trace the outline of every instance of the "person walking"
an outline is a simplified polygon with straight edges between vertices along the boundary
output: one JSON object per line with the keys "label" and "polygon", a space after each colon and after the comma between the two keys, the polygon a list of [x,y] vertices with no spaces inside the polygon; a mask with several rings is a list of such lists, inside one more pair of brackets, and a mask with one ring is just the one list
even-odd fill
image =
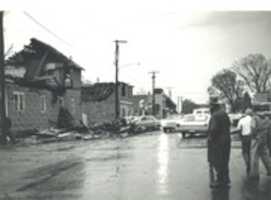
{"label": "person walking", "polygon": [[247,175],[249,175],[251,167],[251,152],[250,154],[251,146],[251,137],[253,129],[255,126],[254,120],[252,116],[253,112],[252,113],[252,109],[248,108],[245,111],[245,116],[239,120],[237,127],[240,133],[241,141],[242,153],[243,157],[246,167],[246,171]]}
{"label": "person walking", "polygon": [[271,169],[270,150],[268,144],[268,139],[271,129],[271,123],[270,119],[268,115],[263,113],[260,113],[258,119],[256,116],[255,119],[256,125],[252,135],[251,148],[251,172],[248,177],[252,178],[259,179],[259,160],[260,158],[267,172],[267,176],[271,176]]}
{"label": "person walking", "polygon": [[214,188],[215,187],[227,186],[228,187],[230,183],[229,170],[230,148],[231,148],[230,127],[231,123],[229,118],[225,111],[222,108],[218,102],[218,98],[214,98],[210,100],[211,117],[209,122],[208,133],[208,160],[211,167],[213,166],[215,170],[216,174],[215,181],[210,183],[210,187]]}

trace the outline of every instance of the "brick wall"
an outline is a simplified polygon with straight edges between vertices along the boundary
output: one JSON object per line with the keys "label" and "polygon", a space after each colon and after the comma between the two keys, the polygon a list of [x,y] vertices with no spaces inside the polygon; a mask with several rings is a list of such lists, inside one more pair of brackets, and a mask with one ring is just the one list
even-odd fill
{"label": "brick wall", "polygon": [[67,89],[64,98],[64,105],[70,112],[73,116],[77,124],[82,117],[81,114],[82,113],[81,106],[81,90],[79,89],[69,89],[68,91]]}
{"label": "brick wall", "polygon": [[113,120],[115,117],[115,104],[114,95],[111,95],[110,97],[103,101],[98,102],[82,102],[82,112],[86,114],[87,114],[89,124],[97,122],[104,122]]}
{"label": "brick wall", "polygon": [[[35,128],[40,129],[44,129],[52,126],[53,124],[50,122],[56,122],[60,106],[60,101],[54,101],[54,96],[52,92],[45,89],[37,89],[24,87],[13,84],[7,84],[6,89],[7,113],[8,117],[12,120],[12,130],[17,131],[31,129]],[[74,117],[77,121],[81,119],[80,91],[81,90],[74,90],[70,89],[72,90],[67,90],[63,98],[64,100],[64,106],[68,108]],[[14,93],[19,93],[24,94],[25,101],[24,109],[20,110],[16,109],[16,103]],[[46,98],[46,110],[42,111],[42,98]],[[72,113],[72,108],[71,99],[74,99],[75,111],[76,112]]]}
{"label": "brick wall", "polygon": [[[111,121],[115,119],[115,92],[111,92],[113,93],[106,99],[102,101],[96,101],[82,102],[82,113],[83,113],[87,114],[88,122],[89,124],[99,122],[106,122]],[[122,112],[122,108],[125,108],[126,114],[127,116],[127,113],[133,114],[133,104],[132,99],[130,96],[132,93],[132,86],[128,87],[126,86],[125,96],[122,95],[122,91],[120,86],[119,88],[119,92],[120,110],[120,117]]]}

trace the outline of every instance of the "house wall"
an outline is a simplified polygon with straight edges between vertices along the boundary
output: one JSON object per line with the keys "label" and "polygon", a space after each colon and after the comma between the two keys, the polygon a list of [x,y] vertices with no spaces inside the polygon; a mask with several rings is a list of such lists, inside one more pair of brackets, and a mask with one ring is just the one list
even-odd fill
{"label": "house wall", "polygon": [[81,88],[81,70],[79,69],[73,69],[72,73],[71,77],[72,75],[73,87],[74,88]]}
{"label": "house wall", "polygon": [[155,98],[156,110],[156,117],[161,118],[159,119],[163,118],[164,101],[164,95],[162,94],[155,94]]}
{"label": "house wall", "polygon": [[[108,98],[102,101],[96,101],[82,102],[82,113],[85,113],[87,116],[88,124],[95,123],[99,122],[99,123],[103,122],[107,122],[111,121],[115,119],[115,92],[113,92]],[[129,115],[133,115],[133,111],[134,111],[133,107],[133,103],[130,96],[132,93],[132,87],[131,86],[125,88],[126,92],[125,91],[125,96],[122,95],[121,87],[119,87],[119,91],[120,109],[120,117],[123,117]],[[125,112],[125,114],[122,113]]]}
{"label": "house wall", "polygon": [[[57,122],[57,118],[60,107],[60,103],[59,99],[55,100],[55,98],[52,92],[45,89],[41,89],[31,88],[24,87],[13,84],[7,84],[6,89],[7,116],[12,120],[12,131],[18,131],[37,128],[38,129],[43,129],[51,127]],[[77,121],[81,119],[80,90],[68,90],[63,97],[64,101],[64,106],[68,108],[75,119]],[[16,106],[14,93],[18,92],[24,94],[24,109],[20,111],[16,110]],[[46,110],[42,112],[42,100],[45,96],[46,102]],[[71,112],[72,108],[70,101],[74,97],[75,112],[73,113]]]}
{"label": "house wall", "polygon": [[85,113],[87,116],[88,124],[96,123],[97,122],[101,122],[112,121],[115,117],[115,102],[114,95],[111,95],[110,97],[103,101],[94,101],[96,102],[91,101],[87,102],[82,102],[82,113]]}
{"label": "house wall", "polygon": [[79,123],[79,119],[80,120],[82,119],[81,112],[82,114],[81,101],[81,93],[80,89],[68,89],[70,90],[66,90],[64,97],[64,107],[66,107],[70,112],[74,118],[74,119],[78,121],[75,123]]}
{"label": "house wall", "polygon": [[[132,98],[133,105],[134,115],[151,114],[152,112],[152,106],[151,108],[152,100],[152,96],[149,94],[145,94],[147,95],[134,95]],[[144,100],[143,101],[145,102],[141,105],[143,107],[140,107],[140,101]]]}

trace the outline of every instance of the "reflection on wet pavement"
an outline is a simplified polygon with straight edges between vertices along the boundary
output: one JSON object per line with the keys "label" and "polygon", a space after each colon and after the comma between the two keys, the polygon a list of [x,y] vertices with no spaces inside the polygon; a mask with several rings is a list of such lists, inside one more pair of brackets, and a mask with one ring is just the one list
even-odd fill
{"label": "reflection on wet pavement", "polygon": [[61,161],[51,165],[47,165],[36,169],[26,174],[25,179],[25,184],[21,187],[17,189],[17,192],[21,192],[24,196],[25,199],[77,199],[81,197],[80,190],[84,183],[84,163],[82,159],[78,158],[72,158],[64,161]]}
{"label": "reflection on wet pavement", "polygon": [[215,189],[211,190],[211,200],[229,200],[229,196],[230,190],[229,188],[218,188],[220,189]]}
{"label": "reflection on wet pavement", "polygon": [[158,176],[158,191],[163,194],[164,193],[168,192],[167,188],[168,184],[168,173],[169,151],[169,147],[168,136],[165,134],[161,134],[159,137],[158,149],[157,154],[158,152],[158,168],[157,172]]}
{"label": "reflection on wet pavement", "polygon": [[244,180],[242,190],[242,196],[244,200],[270,200],[271,198],[271,182],[270,178],[263,178],[262,180],[252,179],[248,179]]}
{"label": "reflection on wet pavement", "polygon": [[[20,199],[24,200],[35,199],[66,200],[87,200],[91,199],[108,200],[135,200],[139,199],[158,200],[173,200],[178,199],[201,200],[271,200],[271,178],[266,176],[265,171],[261,171],[261,179],[257,181],[249,181],[245,176],[245,171],[240,149],[233,149],[231,157],[231,174],[232,184],[230,189],[220,189],[210,190],[208,183],[208,164],[206,160],[206,148],[185,148],[195,143],[200,146],[205,142],[205,138],[189,141],[188,139],[180,141],[178,135],[169,135],[161,133],[156,134],[124,139],[119,139],[77,144],[59,144],[47,146],[33,147],[15,152],[1,152],[1,159],[7,162],[0,162],[0,176],[5,178],[0,180],[0,189],[4,189],[4,193],[0,195],[5,195],[3,199]],[[10,170],[15,173],[6,174]],[[181,148],[177,145],[181,141]]]}

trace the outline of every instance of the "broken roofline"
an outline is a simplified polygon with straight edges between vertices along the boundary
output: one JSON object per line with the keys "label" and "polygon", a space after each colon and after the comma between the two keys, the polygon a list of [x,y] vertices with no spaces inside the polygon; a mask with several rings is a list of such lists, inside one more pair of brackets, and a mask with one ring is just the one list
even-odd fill
{"label": "broken roofline", "polygon": [[[82,87],[83,88],[93,87],[94,85],[98,86],[96,85],[111,85],[115,86],[115,82],[98,82],[94,83],[91,83],[93,84],[87,83],[83,84]],[[135,87],[133,85],[123,82],[118,82],[120,87],[120,85],[126,85],[131,87]]]}
{"label": "broken roofline", "polygon": [[7,65],[8,63],[9,65],[9,60],[13,59],[14,57],[18,55],[24,51],[30,50],[30,51],[36,48],[41,48],[47,50],[48,52],[53,54],[57,56],[59,59],[68,64],[68,66],[75,66],[73,67],[77,68],[81,70],[84,70],[84,68],[79,65],[59,51],[55,48],[50,45],[43,42],[35,38],[31,38],[30,41],[31,41],[30,44],[25,46],[22,50],[17,53],[16,53],[10,57],[9,57]]}
{"label": "broken roofline", "polygon": [[[96,102],[104,101],[105,100],[112,95],[115,90],[115,83],[111,82],[98,82],[100,83],[95,83],[91,85],[87,84],[88,85],[82,85],[82,100],[85,102],[89,101]],[[123,82],[119,82],[119,86],[124,85],[126,85],[132,87],[134,87],[128,84]]]}

